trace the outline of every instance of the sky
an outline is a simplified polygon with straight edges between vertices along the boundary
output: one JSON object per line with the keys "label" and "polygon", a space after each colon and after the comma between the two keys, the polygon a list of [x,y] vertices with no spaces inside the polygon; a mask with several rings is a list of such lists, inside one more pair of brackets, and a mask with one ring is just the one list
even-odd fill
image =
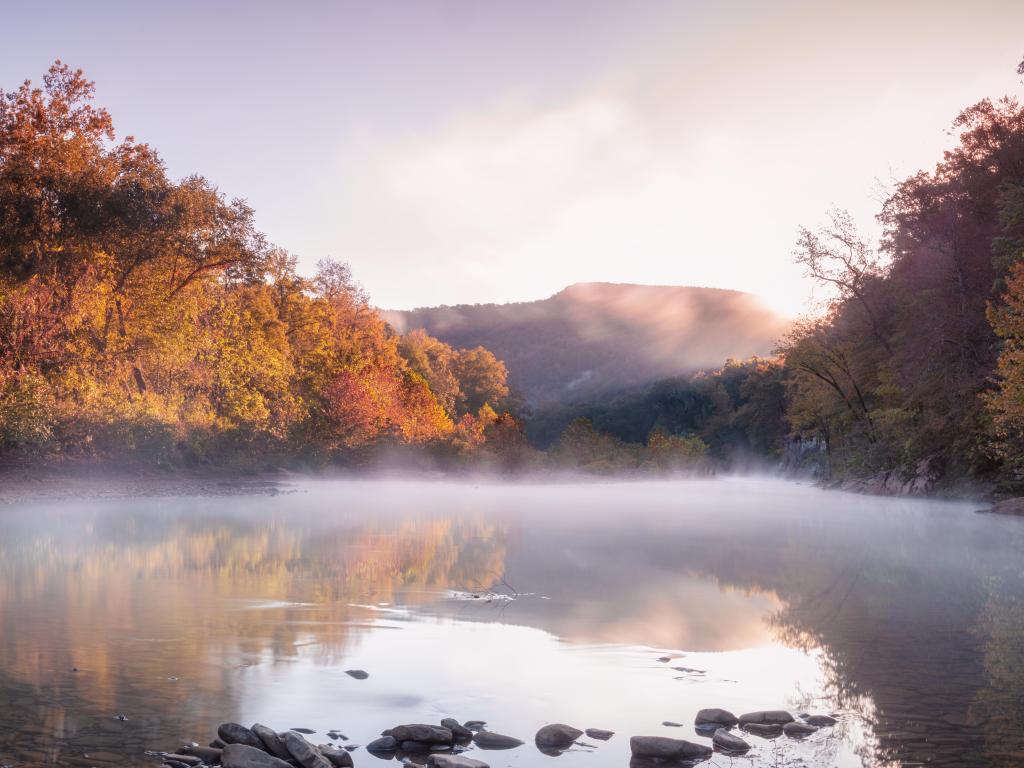
{"label": "sky", "polygon": [[546,297],[575,282],[596,281],[708,286],[753,291],[776,310],[797,315],[821,298],[791,259],[798,226],[821,224],[829,207],[847,207],[870,237],[878,237],[876,215],[888,186],[921,168],[932,168],[953,140],[949,126],[960,109],[982,98],[1024,94],[1016,67],[1024,55],[1024,1],[950,1],[635,0],[379,0],[316,2],[215,1],[160,3],[14,1],[4,2],[5,43],[0,49],[0,88],[11,90],[27,78],[38,81],[54,58],[82,68],[97,84],[97,102],[110,109],[119,132],[157,147],[174,177],[201,172],[230,197],[247,198],[270,240],[296,254],[306,274],[324,257],[347,261],[378,307],[400,309],[441,304],[520,301]]}

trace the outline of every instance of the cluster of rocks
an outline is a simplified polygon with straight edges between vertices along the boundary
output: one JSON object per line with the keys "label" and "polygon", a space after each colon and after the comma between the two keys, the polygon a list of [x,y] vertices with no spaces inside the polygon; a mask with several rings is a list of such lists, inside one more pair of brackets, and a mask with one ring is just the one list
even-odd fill
{"label": "cluster of rocks", "polygon": [[[176,753],[148,752],[148,756],[161,759],[164,768],[202,768],[219,765],[225,768],[352,768],[354,764],[350,751],[351,745],[341,748],[331,744],[313,745],[303,735],[314,733],[310,729],[300,728],[279,732],[258,723],[249,728],[229,721],[218,726],[218,737],[204,747],[194,743],[184,745]],[[327,734],[333,738],[343,738],[340,733],[333,731]]]}
{"label": "cluster of rocks", "polygon": [[[147,756],[161,759],[163,768],[204,768],[218,765],[224,768],[355,768],[351,752],[356,745],[313,744],[304,737],[314,732],[301,727],[279,732],[258,723],[249,728],[236,723],[222,723],[218,729],[218,737],[205,747],[191,742],[174,753],[148,751]],[[397,725],[384,731],[365,747],[370,754],[385,759],[398,758],[435,768],[490,768],[484,761],[459,754],[472,747],[484,750],[512,749],[524,745],[521,739],[488,730],[484,721],[472,720],[460,723],[452,717],[435,724],[418,723]],[[802,738],[837,722],[833,716],[803,714],[795,718],[787,711],[767,710],[748,713],[737,717],[724,709],[702,709],[696,714],[695,727],[698,734],[711,738],[714,749],[727,754],[738,755],[748,751],[752,746],[732,729],[767,738],[782,736]],[[661,763],[695,762],[710,758],[713,747],[684,740],[658,736],[636,736],[629,739],[633,758]],[[560,722],[541,727],[534,736],[535,746],[544,754],[557,755],[580,743],[581,736],[604,741],[615,735],[612,731],[595,728],[582,730]],[[347,740],[339,731],[330,731],[329,738]]]}
{"label": "cluster of rocks", "polygon": [[[731,729],[737,728],[744,732],[764,738],[774,738],[784,735],[793,738],[803,738],[837,722],[833,716],[801,713],[798,719],[785,710],[764,710],[744,714],[737,717],[726,709],[700,709],[695,718],[695,729],[698,734],[711,738],[713,747],[721,752],[731,755],[743,754],[751,749],[751,744]],[[660,762],[695,762],[709,758],[713,751],[712,747],[684,740],[658,736],[637,736],[630,739],[632,757]]]}

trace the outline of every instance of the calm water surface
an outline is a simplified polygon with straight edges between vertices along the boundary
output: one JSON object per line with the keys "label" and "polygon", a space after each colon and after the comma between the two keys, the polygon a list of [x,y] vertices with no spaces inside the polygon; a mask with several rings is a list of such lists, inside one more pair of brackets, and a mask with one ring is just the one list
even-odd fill
{"label": "calm water surface", "polygon": [[[862,497],[776,481],[716,480],[624,484],[507,485],[369,481],[295,483],[282,495],[46,502],[0,507],[0,765],[152,765],[142,751],[210,741],[221,721],[313,728],[318,743],[335,727],[359,745],[398,723],[483,718],[493,730],[523,738],[528,745],[509,751],[468,754],[504,766],[627,767],[630,735],[668,735],[710,743],[692,730],[693,715],[701,707],[842,713],[841,723],[802,742],[748,738],[755,748],[746,759],[713,758],[714,766],[1023,765],[1024,747],[1024,520],[974,514],[975,504]],[[549,758],[531,744],[536,728],[551,721],[616,730],[614,739]],[[387,768],[361,748],[353,753],[358,768]],[[347,669],[365,669],[369,680],[351,679]]]}

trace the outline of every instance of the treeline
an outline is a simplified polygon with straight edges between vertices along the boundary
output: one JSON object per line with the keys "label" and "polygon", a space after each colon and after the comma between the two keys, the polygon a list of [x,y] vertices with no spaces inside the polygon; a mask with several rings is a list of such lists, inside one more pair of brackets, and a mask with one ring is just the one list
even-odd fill
{"label": "treeline", "polygon": [[984,479],[1019,486],[1024,468],[1024,154],[1024,110],[1016,100],[1006,98],[996,102],[985,100],[963,111],[954,122],[960,139],[931,172],[920,172],[897,184],[878,215],[885,234],[877,251],[858,233],[848,214],[832,211],[829,225],[817,231],[801,230],[796,257],[811,277],[835,290],[825,315],[799,323],[780,347],[787,373],[787,416],[793,434],[816,439],[824,447],[833,477],[862,477],[895,470],[909,477],[925,468],[948,479]]}
{"label": "treeline", "polygon": [[604,440],[624,445],[627,455],[632,446],[648,445],[655,436],[665,435],[688,439],[701,446],[701,454],[719,464],[740,466],[752,463],[776,462],[782,457],[789,429],[786,417],[784,370],[778,360],[754,358],[746,361],[728,361],[721,369],[692,376],[664,380],[643,388],[622,393],[606,401],[553,406],[535,411],[526,421],[527,433],[532,443],[546,449],[558,445],[568,425],[586,425]]}
{"label": "treeline", "polygon": [[267,463],[288,459],[310,462],[362,460],[386,447],[419,446],[440,458],[478,457],[514,461],[526,450],[518,421],[506,411],[510,405],[505,366],[484,348],[456,350],[420,332],[398,337],[371,306],[345,265],[326,260],[310,280],[297,274],[295,257],[270,245],[254,226],[252,210],[241,200],[229,201],[201,176],[172,181],[155,150],[130,138],[116,141],[110,114],[92,105],[93,85],[59,61],[37,89],[28,84],[0,95],[0,458],[133,459],[152,464],[186,465]]}

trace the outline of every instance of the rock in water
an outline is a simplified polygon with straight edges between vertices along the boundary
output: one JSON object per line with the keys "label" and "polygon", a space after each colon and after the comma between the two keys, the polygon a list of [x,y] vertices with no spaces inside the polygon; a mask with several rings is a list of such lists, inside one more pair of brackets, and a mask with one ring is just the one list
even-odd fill
{"label": "rock in water", "polygon": [[331,768],[331,764],[316,750],[314,746],[299,734],[293,731],[285,731],[280,735],[287,749],[294,759],[300,763],[304,768]]}
{"label": "rock in water", "polygon": [[352,670],[346,670],[345,673],[346,674],[354,678],[354,679],[363,680],[367,679],[369,675],[366,671],[358,669],[354,669]]}
{"label": "rock in water", "polygon": [[366,745],[366,751],[373,753],[385,753],[397,751],[399,744],[392,736],[387,735],[372,741]]}
{"label": "rock in water", "polygon": [[174,762],[188,766],[198,766],[204,761],[199,757],[187,754],[177,754],[173,753],[162,756],[165,762]]}
{"label": "rock in water", "polygon": [[809,715],[804,717],[804,721],[809,725],[821,727],[834,725],[839,721],[835,718],[827,715]]}
{"label": "rock in water", "polygon": [[478,720],[466,720],[463,725],[468,729],[474,731],[483,730],[486,726],[486,721]]}
{"label": "rock in water", "polygon": [[221,763],[224,768],[293,768],[289,763],[267,753],[260,749],[239,743],[231,743],[224,748],[221,755]]}
{"label": "rock in water", "polygon": [[775,738],[782,735],[782,726],[778,725],[769,725],[753,723],[746,723],[741,725],[742,729],[749,733],[765,738]]}
{"label": "rock in water", "polygon": [[283,741],[276,731],[262,724],[257,723],[252,726],[251,730],[263,744],[266,751],[275,756],[284,760],[290,759],[291,755],[285,746]]}
{"label": "rock in water", "polygon": [[713,743],[719,748],[728,752],[739,753],[748,751],[751,747],[745,740],[731,733],[725,728],[720,728],[713,734]]}
{"label": "rock in water", "polygon": [[715,725],[727,728],[737,725],[739,721],[735,715],[727,710],[715,708],[700,709],[695,718],[695,726],[708,726]]}
{"label": "rock in water", "polygon": [[337,768],[351,768],[355,765],[353,759],[350,753],[344,749],[340,749],[331,745],[322,745],[318,747],[320,754],[328,760],[331,764]]}
{"label": "rock in water", "polygon": [[668,727],[682,727],[682,724],[677,722],[671,721],[663,721],[662,725]]}
{"label": "rock in water", "polygon": [[294,727],[289,729],[300,734],[306,735],[315,734],[316,732],[315,730],[303,727]]}
{"label": "rock in water", "polygon": [[582,730],[563,724],[557,723],[543,726],[535,735],[536,746],[541,749],[563,750],[570,746],[583,734]]}
{"label": "rock in water", "polygon": [[196,756],[206,763],[214,763],[221,762],[222,749],[209,747],[193,746],[189,746],[183,747],[181,751],[187,754]]}
{"label": "rock in water", "polygon": [[711,748],[684,740],[655,736],[635,736],[630,739],[630,746],[631,752],[634,757],[674,761],[683,760],[694,760],[705,759],[712,754]]}
{"label": "rock in water", "polygon": [[479,747],[483,749],[511,749],[523,745],[524,742],[516,738],[488,731],[479,731],[473,735],[473,742]]}
{"label": "rock in water", "polygon": [[585,732],[588,737],[600,740],[608,740],[615,735],[613,731],[596,728],[588,728]]}
{"label": "rock in water", "polygon": [[802,738],[816,732],[819,729],[811,725],[797,722],[791,722],[783,725],[783,732],[788,736],[796,738]]}
{"label": "rock in water", "polygon": [[452,733],[455,740],[467,740],[472,738],[473,732],[469,728],[462,725],[453,718],[446,718],[440,721],[441,726],[449,729]]}
{"label": "rock in water", "polygon": [[739,718],[740,725],[749,723],[767,725],[783,725],[794,721],[793,717],[789,712],[780,710],[767,710],[742,714]]}
{"label": "rock in water", "polygon": [[397,742],[413,741],[428,744],[452,744],[454,739],[452,731],[446,727],[426,724],[408,724],[392,727],[390,734]]}
{"label": "rock in water", "polygon": [[488,764],[480,760],[457,755],[445,754],[431,754],[427,760],[427,765],[436,768],[491,768]]}
{"label": "rock in water", "polygon": [[239,724],[231,722],[227,722],[220,725],[217,732],[220,739],[227,745],[234,744],[242,744],[263,751],[265,748],[263,742],[248,728]]}

